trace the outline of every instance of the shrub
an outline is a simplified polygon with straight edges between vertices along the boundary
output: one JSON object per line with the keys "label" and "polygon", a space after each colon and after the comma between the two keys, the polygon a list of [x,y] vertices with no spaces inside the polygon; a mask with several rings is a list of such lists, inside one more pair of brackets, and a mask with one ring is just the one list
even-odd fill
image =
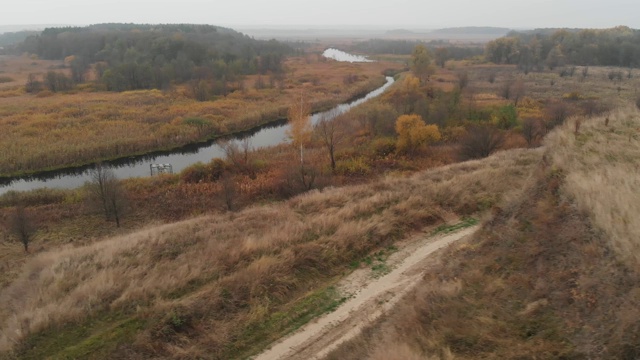
{"label": "shrub", "polygon": [[473,126],[467,129],[467,134],[463,137],[460,143],[459,154],[459,159],[464,160],[483,158],[488,156],[495,151],[500,148],[504,141],[504,135],[497,129],[490,126]]}
{"label": "shrub", "polygon": [[397,150],[405,153],[409,155],[414,155],[418,148],[441,139],[441,135],[437,125],[426,125],[419,115],[401,115],[396,122],[396,131],[398,134]]}
{"label": "shrub", "polygon": [[517,111],[514,105],[510,104],[498,109],[498,110],[494,116],[494,123],[498,128],[503,129],[511,129],[517,125]]}
{"label": "shrub", "polygon": [[227,165],[225,161],[221,159],[214,159],[210,164],[204,164],[199,162],[184,169],[180,175],[181,180],[186,183],[196,183],[208,181],[215,181],[221,178],[222,175],[227,168]]}
{"label": "shrub", "polygon": [[339,174],[347,176],[358,176],[367,175],[370,173],[371,169],[369,165],[363,158],[359,157],[337,162],[336,171]]}
{"label": "shrub", "polygon": [[379,138],[374,140],[371,144],[371,146],[374,156],[380,158],[384,158],[396,151],[396,143],[394,139],[386,137],[384,138]]}

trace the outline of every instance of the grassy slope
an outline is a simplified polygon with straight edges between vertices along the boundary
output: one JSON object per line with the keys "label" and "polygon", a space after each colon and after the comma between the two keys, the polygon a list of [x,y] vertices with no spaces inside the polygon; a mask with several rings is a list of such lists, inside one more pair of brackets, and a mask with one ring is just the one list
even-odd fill
{"label": "grassy slope", "polygon": [[444,359],[527,359],[531,358],[560,359],[637,359],[640,355],[640,274],[637,254],[640,236],[637,220],[640,216],[637,169],[639,149],[640,112],[627,109],[610,115],[609,127],[604,126],[604,117],[586,121],[576,136],[574,120],[548,137],[546,153],[534,177],[519,197],[494,208],[494,216],[472,240],[447,251],[418,289],[407,297],[395,312],[332,354],[329,359],[417,359],[426,356]]}
{"label": "grassy slope", "polygon": [[7,305],[0,311],[0,346],[5,350],[17,341],[15,356],[22,358],[39,358],[43,356],[78,358],[139,357],[187,357],[236,358],[251,353],[307,320],[310,316],[332,309],[340,300],[331,288],[333,282],[349,270],[349,265],[415,231],[440,223],[454,213],[462,217],[490,208],[512,189],[521,187],[542,154],[537,150],[517,150],[498,154],[487,159],[449,166],[407,177],[388,177],[370,184],[312,192],[283,203],[254,207],[233,214],[208,216],[154,228],[84,246],[41,253],[28,261],[17,278],[0,295],[0,302]]}

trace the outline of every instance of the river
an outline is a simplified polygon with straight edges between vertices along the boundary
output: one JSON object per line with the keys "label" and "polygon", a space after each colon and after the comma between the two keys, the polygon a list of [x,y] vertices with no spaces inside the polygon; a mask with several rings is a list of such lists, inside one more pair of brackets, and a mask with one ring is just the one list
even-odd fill
{"label": "river", "polygon": [[[171,164],[174,173],[179,172],[185,168],[198,162],[207,163],[216,158],[221,158],[225,156],[218,140],[205,143],[188,145],[172,151],[150,153],[146,155],[131,157],[105,162],[119,179],[150,176],[150,164]],[[8,179],[0,184],[0,195],[10,191],[24,191],[42,188],[75,188],[81,186],[90,179],[90,173],[94,165],[82,166],[84,167],[69,168],[55,171],[45,172],[27,177]],[[288,141],[286,134],[288,127],[287,121],[278,121],[232,137],[233,141],[241,142],[248,137],[252,148],[259,148],[277,145]],[[344,113],[350,109],[382,94],[395,80],[391,77],[387,77],[384,85],[361,98],[348,103],[341,104],[330,110],[311,115],[311,120],[314,125],[323,117],[331,118]],[[341,61],[341,57],[350,62],[355,61],[352,55],[333,49],[329,49],[336,60]]]}

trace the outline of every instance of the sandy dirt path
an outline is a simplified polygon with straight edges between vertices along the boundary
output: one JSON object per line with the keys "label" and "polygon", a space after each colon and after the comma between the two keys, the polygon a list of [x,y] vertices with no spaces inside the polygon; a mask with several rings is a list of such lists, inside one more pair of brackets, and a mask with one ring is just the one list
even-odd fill
{"label": "sandy dirt path", "polygon": [[388,311],[409,291],[418,283],[425,271],[425,263],[430,255],[440,249],[471,234],[478,229],[478,225],[451,234],[430,237],[425,236],[420,240],[411,242],[389,257],[386,262],[391,269],[385,276],[373,277],[371,269],[360,269],[351,274],[337,286],[341,293],[351,297],[334,311],[317,318],[295,332],[275,343],[271,347],[252,359],[257,360],[306,359],[321,359],[342,343],[358,335],[364,327]]}

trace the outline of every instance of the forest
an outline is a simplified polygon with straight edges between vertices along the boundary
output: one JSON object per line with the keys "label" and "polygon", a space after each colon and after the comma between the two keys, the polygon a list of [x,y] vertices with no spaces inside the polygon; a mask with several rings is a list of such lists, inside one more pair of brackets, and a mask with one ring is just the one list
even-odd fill
{"label": "forest", "polygon": [[520,32],[513,31],[505,37],[497,39],[489,43],[486,48],[486,59],[497,64],[512,64],[527,72],[533,69],[540,70],[547,66],[550,70],[567,65],[636,67],[640,66],[640,31],[623,26],[607,29],[542,29]]}
{"label": "forest", "polygon": [[70,75],[51,70],[41,79],[34,76],[28,85],[28,91],[37,92],[44,86],[51,91],[69,90],[73,85],[87,81],[92,66],[97,80],[109,91],[121,91],[143,89],[165,89],[171,85],[192,82],[198,89],[202,101],[213,95],[227,94],[228,84],[245,75],[282,73],[282,61],[286,55],[293,53],[293,48],[280,42],[255,40],[233,30],[221,27],[206,25],[145,25],[123,24],[101,24],[84,27],[47,28],[41,34],[28,37],[24,42],[13,45],[7,51],[11,53],[29,53],[46,60],[64,60],[69,64]]}

